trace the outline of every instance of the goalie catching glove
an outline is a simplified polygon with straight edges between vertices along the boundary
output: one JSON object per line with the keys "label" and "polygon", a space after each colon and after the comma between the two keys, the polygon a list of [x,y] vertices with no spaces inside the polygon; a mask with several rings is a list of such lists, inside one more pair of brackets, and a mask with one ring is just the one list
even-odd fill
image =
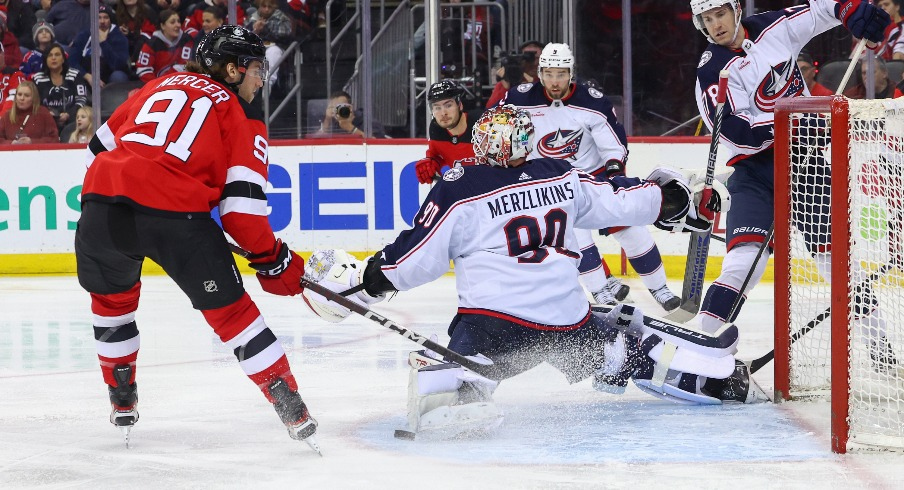
{"label": "goalie catching glove", "polygon": [[[369,305],[380,301],[385,298],[385,293],[378,296],[370,296],[361,285],[366,263],[357,259],[340,248],[330,250],[318,250],[313,253],[309,261],[305,278],[310,281],[327,288],[365,307]],[[306,288],[303,292],[303,298],[310,308],[320,317],[331,322],[340,322],[351,314],[350,310]]]}

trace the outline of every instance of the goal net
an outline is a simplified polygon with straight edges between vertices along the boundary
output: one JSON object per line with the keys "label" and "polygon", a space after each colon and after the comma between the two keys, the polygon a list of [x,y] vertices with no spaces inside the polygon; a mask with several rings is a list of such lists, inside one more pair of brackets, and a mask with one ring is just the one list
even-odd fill
{"label": "goal net", "polygon": [[904,276],[901,269],[904,210],[904,99],[852,100],[839,96],[786,99],[775,105],[775,371],[776,395],[786,399],[831,397],[832,450],[842,453],[850,449],[882,448],[904,449],[904,366],[904,310]]}

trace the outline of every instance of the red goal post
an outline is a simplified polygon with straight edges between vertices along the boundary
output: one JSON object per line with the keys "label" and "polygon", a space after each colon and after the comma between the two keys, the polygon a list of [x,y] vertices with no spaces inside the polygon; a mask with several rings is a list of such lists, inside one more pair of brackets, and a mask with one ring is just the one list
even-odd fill
{"label": "red goal post", "polygon": [[830,397],[832,450],[841,454],[850,449],[904,449],[904,384],[897,358],[904,355],[904,290],[898,262],[901,256],[904,197],[904,100],[849,100],[842,96],[781,99],[775,106],[775,230],[774,241],[775,293],[775,398],[792,399]]}

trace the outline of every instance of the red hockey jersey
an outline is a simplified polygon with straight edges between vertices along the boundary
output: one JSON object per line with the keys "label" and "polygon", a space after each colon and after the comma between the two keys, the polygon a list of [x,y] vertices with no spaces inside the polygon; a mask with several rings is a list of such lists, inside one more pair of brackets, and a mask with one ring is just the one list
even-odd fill
{"label": "red hockey jersey", "polygon": [[265,126],[259,113],[231,90],[206,76],[192,73],[179,73],[153,80],[116,110],[107,122],[100,127],[89,145],[89,161],[81,199],[127,204],[143,212],[191,219],[193,215],[206,215],[218,205],[223,227],[245,250],[266,255],[273,251],[276,241],[268,220],[267,198],[264,191],[267,181],[268,149]]}

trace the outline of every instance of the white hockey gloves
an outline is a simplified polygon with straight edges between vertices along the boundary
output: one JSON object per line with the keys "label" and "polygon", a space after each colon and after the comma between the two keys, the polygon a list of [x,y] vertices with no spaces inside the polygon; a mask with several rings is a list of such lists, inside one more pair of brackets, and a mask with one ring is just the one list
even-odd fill
{"label": "white hockey gloves", "polygon": [[[492,394],[498,383],[456,364],[435,358],[432,351],[422,351],[410,352],[409,359],[410,370],[408,392],[408,418],[409,430],[416,433],[430,432],[444,436],[452,437],[468,432],[494,430],[502,423],[504,416],[492,400]],[[479,364],[491,365],[492,361],[484,356],[466,356]]]}
{"label": "white hockey gloves", "polygon": [[[307,263],[305,278],[340,294],[360,285],[366,264],[340,249],[316,250]],[[320,317],[331,322],[340,322],[351,314],[350,310],[306,288],[303,292],[303,298],[310,308]],[[361,287],[356,291],[349,294],[344,294],[348,299],[366,307],[385,298],[385,295],[371,296]]]}
{"label": "white hockey gloves", "polygon": [[662,202],[660,214],[654,226],[667,231],[678,232],[686,231],[691,232],[704,232],[710,230],[711,222],[698,216],[697,210],[693,203],[691,190],[686,176],[676,169],[665,167],[656,167],[645,180],[656,182],[662,190]]}
{"label": "white hockey gloves", "polygon": [[732,167],[725,167],[723,172],[715,176],[710,191],[705,190],[705,169],[678,169],[685,177],[694,196],[694,203],[699,217],[710,222],[714,220],[716,213],[726,213],[731,208],[731,199],[730,194],[724,184],[734,171]]}

